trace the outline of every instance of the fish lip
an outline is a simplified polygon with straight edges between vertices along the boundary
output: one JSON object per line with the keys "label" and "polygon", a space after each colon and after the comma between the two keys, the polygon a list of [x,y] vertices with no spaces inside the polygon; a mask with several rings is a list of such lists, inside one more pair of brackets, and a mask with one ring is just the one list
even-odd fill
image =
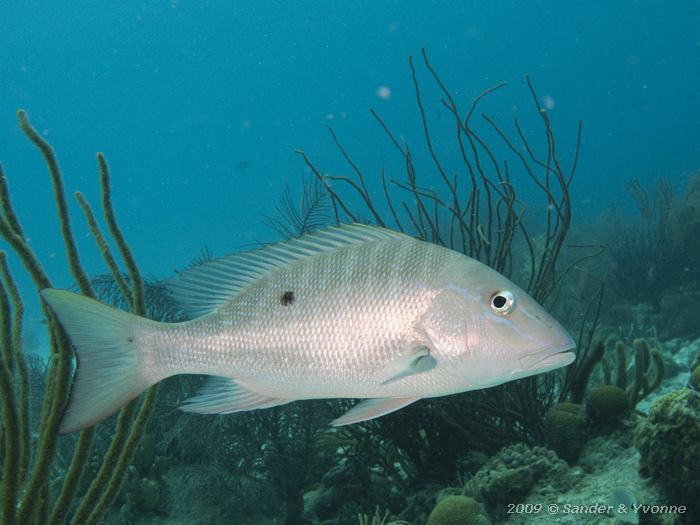
{"label": "fish lip", "polygon": [[572,338],[567,334],[567,340],[564,345],[558,344],[554,348],[550,347],[525,356],[519,359],[522,369],[527,370],[536,368],[540,368],[544,365],[548,365],[566,366],[575,360],[576,354],[571,351],[575,349],[576,345]]}
{"label": "fish lip", "polygon": [[531,368],[540,368],[544,366],[548,368],[556,368],[569,365],[575,360],[576,354],[570,350],[574,349],[572,348],[549,354],[533,364]]}

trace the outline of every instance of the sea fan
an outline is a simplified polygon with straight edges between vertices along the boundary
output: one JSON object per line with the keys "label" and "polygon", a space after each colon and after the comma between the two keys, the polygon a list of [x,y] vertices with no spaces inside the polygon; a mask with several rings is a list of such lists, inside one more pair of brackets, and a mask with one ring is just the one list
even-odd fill
{"label": "sea fan", "polygon": [[330,221],[330,197],[324,185],[315,177],[305,177],[302,183],[302,192],[297,203],[288,185],[286,185],[278,203],[275,207],[275,216],[264,215],[266,224],[283,236],[289,238],[296,238],[325,226]]}

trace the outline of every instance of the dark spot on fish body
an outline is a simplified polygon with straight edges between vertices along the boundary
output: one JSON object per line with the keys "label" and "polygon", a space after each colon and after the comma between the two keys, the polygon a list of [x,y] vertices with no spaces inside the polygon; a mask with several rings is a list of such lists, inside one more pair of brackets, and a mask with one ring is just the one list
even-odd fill
{"label": "dark spot on fish body", "polygon": [[134,341],[134,337],[130,335],[126,338],[127,343],[133,343]]}
{"label": "dark spot on fish body", "polygon": [[292,304],[293,303],[295,299],[294,292],[292,291],[287,291],[282,294],[280,301],[283,306],[287,306]]}

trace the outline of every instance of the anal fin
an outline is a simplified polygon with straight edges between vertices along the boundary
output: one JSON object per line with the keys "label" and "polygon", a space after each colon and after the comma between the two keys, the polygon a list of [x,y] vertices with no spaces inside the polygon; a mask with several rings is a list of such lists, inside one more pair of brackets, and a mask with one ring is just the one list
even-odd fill
{"label": "anal fin", "polygon": [[361,401],[342,416],[330,422],[332,426],[341,426],[377,418],[400,409],[418,400],[420,398],[374,398]]}
{"label": "anal fin", "polygon": [[232,378],[213,376],[208,378],[196,396],[187,399],[180,409],[184,411],[203,414],[231,413],[272,407],[288,403],[294,400],[270,397],[260,394],[242,385]]}

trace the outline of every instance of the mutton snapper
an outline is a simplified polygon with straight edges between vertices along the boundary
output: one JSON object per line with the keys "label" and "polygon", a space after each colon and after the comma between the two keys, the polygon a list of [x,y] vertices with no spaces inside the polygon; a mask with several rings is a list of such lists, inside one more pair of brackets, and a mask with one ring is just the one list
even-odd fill
{"label": "mutton snapper", "polygon": [[421,399],[484,388],[565,366],[575,360],[573,339],[540,305],[498,272],[465,255],[383,228],[355,224],[331,228],[254,251],[219,258],[182,272],[170,285],[172,294],[193,321],[169,324],[151,321],[67,291],[46,288],[41,293],[67,333],[76,352],[77,366],[69,400],[58,432],[67,434],[94,425],[159,381],[177,374],[211,374],[198,395],[186,401],[183,410],[200,413],[228,413],[270,407],[297,400],[321,398],[364,398],[332,424],[343,425],[379,417]]}

